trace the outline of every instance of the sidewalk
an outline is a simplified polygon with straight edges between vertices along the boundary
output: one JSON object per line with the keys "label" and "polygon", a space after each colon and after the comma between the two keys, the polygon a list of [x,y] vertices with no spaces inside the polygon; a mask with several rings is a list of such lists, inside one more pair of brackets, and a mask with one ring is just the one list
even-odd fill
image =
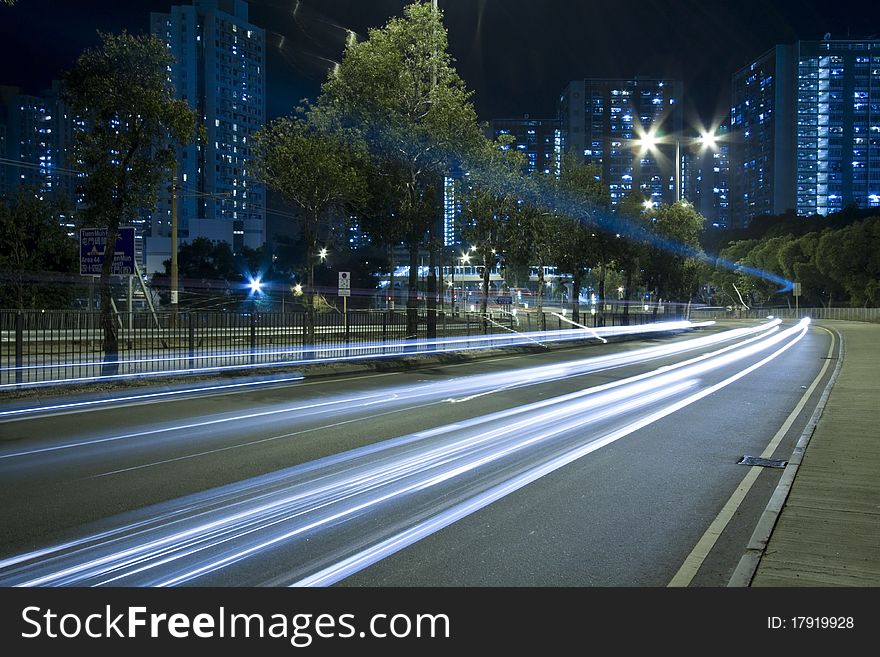
{"label": "sidewalk", "polygon": [[[843,363],[814,431],[809,439],[777,521],[762,553],[763,542],[754,540],[731,581],[730,586],[777,587],[880,587],[880,325],[863,322],[821,321],[819,325],[835,330],[843,337]],[[798,462],[796,453],[791,463]]]}

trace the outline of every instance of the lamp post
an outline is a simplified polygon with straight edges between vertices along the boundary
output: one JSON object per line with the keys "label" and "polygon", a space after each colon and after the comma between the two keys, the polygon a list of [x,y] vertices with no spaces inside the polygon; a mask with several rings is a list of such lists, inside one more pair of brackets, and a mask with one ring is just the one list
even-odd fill
{"label": "lamp post", "polygon": [[643,150],[656,153],[660,144],[673,144],[675,149],[674,162],[675,169],[674,174],[674,199],[676,203],[682,200],[682,183],[681,179],[682,161],[682,146],[700,145],[701,151],[709,149],[715,150],[717,147],[718,137],[715,131],[702,131],[698,137],[691,137],[680,135],[658,136],[657,131],[653,130],[645,133],[635,141]]}
{"label": "lamp post", "polygon": [[[461,264],[463,266],[470,263],[470,257],[469,253],[463,252],[460,258]],[[453,283],[453,304],[454,306],[455,299],[454,280]]]}
{"label": "lamp post", "polygon": [[456,313],[455,298],[455,285],[454,276],[456,263],[456,259],[453,255],[452,261],[451,272],[451,302],[452,316],[454,317]]}

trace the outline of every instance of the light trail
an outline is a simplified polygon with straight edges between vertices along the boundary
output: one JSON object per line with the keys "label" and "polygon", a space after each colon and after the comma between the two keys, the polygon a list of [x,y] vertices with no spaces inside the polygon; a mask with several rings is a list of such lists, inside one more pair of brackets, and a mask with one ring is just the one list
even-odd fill
{"label": "light trail", "polygon": [[[228,414],[203,420],[169,424],[126,433],[61,441],[45,446],[22,450],[14,447],[0,447],[0,462],[47,453],[128,441],[182,432],[213,431],[238,423],[255,421],[316,419],[322,415],[338,416],[354,413],[365,407],[377,405],[401,407],[428,401],[467,401],[487,394],[574,377],[662,358],[763,334],[777,329],[782,320],[775,319],[756,326],[735,329],[671,344],[638,349],[628,352],[587,358],[556,365],[521,368],[497,374],[485,374],[454,378],[444,382],[435,382],[405,386],[387,387],[379,391],[353,395],[338,395],[333,398],[295,404],[280,404],[266,410]],[[34,408],[31,412],[37,413],[69,411],[92,405],[90,401],[54,405],[48,408]],[[16,418],[23,415],[22,411],[11,412]]]}
{"label": "light trail", "polygon": [[[144,393],[140,395],[108,396],[101,399],[80,400],[0,411],[0,425],[5,421],[14,420],[31,415],[67,412],[115,404],[121,402],[140,401],[193,394],[198,394],[204,391],[216,392],[231,391],[247,386],[274,386],[282,382],[288,382],[303,379],[301,375],[266,378],[260,381],[243,383],[234,383],[205,387],[201,386],[157,393]],[[730,340],[736,340],[744,335],[760,333],[780,324],[781,320],[777,319],[754,327],[728,330],[717,334],[694,339],[677,345],[653,347],[632,352],[632,356],[606,356],[574,361],[565,366],[571,376],[592,372],[599,368],[607,368],[624,366],[644,359],[661,358],[692,349],[698,349]],[[515,370],[505,375],[505,382],[509,383],[511,379],[521,375],[528,379],[543,368],[525,368],[521,370]],[[495,375],[481,375],[484,379],[472,379],[479,386],[492,386],[485,381]],[[616,329],[628,327],[612,327]],[[572,331],[562,331],[567,334]]]}
{"label": "light trail", "polygon": [[[808,319],[782,331],[777,323],[763,324],[760,331],[738,331],[739,342],[650,372],[370,445],[274,473],[147,508],[118,526],[75,541],[0,560],[0,584],[20,586],[91,585],[161,586],[199,583],[237,564],[269,559],[280,549],[294,563],[284,568],[286,583],[327,586],[547,474],[711,394],[771,362],[805,336]],[[551,378],[567,365],[544,368]],[[649,358],[657,353],[650,348],[636,351]],[[740,368],[725,377],[720,371],[732,366]],[[603,359],[586,359],[594,368]],[[340,542],[351,547],[329,549]],[[632,359],[636,353],[617,355]]]}
{"label": "light trail", "polygon": [[[231,351],[218,353],[214,352],[189,355],[175,355],[116,360],[113,364],[127,371],[118,374],[60,378],[0,384],[0,391],[52,386],[188,375],[205,375],[231,371],[241,371],[390,358],[417,355],[433,355],[445,353],[563,342],[594,338],[605,342],[607,337],[619,337],[687,330],[713,324],[713,322],[670,321],[631,326],[607,327],[594,329],[518,332],[507,334],[468,336],[437,339],[397,340],[382,342],[337,343],[328,345],[305,345],[294,348]],[[79,361],[67,363],[51,363],[2,369],[26,374],[47,370],[86,368],[99,369],[105,365],[105,361]],[[207,361],[230,360],[226,365],[172,367],[175,362],[199,363]],[[139,367],[154,366],[168,363],[167,368],[142,371]]]}

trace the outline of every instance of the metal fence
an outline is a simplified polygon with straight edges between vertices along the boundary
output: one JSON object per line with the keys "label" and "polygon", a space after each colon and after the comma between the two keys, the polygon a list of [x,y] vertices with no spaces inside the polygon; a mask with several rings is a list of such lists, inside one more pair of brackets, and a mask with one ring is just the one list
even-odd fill
{"label": "metal fence", "polygon": [[746,309],[711,308],[691,308],[690,319],[760,319],[771,315],[783,319],[800,319],[806,317],[816,320],[839,320],[869,322],[880,323],[880,308],[796,308],[782,307],[778,308]]}
{"label": "metal fence", "polygon": [[[118,359],[109,364],[104,361],[103,333],[98,312],[50,311],[0,311],[0,387],[51,381],[72,381],[106,375],[126,376],[170,372],[197,372],[218,368],[246,368],[293,363],[468,349],[500,344],[496,337],[517,336],[539,330],[560,331],[578,327],[560,313],[543,313],[543,320],[535,311],[491,312],[484,318],[478,313],[466,312],[453,315],[439,310],[436,315],[436,339],[429,339],[426,311],[419,311],[417,334],[408,335],[406,311],[351,310],[347,313],[316,313],[313,341],[307,341],[305,312],[261,312],[247,313],[199,312],[161,313],[124,313],[117,316],[118,337]],[[631,325],[681,318],[681,309],[669,306],[651,311],[625,314],[614,308],[604,314],[583,313],[580,322],[589,327]]]}

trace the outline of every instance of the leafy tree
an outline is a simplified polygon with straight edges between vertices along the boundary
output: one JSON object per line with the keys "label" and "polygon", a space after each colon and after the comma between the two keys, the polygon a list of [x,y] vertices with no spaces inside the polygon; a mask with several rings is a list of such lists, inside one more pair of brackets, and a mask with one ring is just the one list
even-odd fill
{"label": "leafy tree", "polygon": [[57,280],[78,279],[79,256],[77,243],[58,222],[57,217],[64,209],[60,202],[42,200],[30,190],[20,188],[15,199],[0,199],[0,270],[3,283],[0,287],[0,307],[17,309],[60,308],[68,306],[73,296],[73,287],[58,285]]}
{"label": "leafy tree", "polygon": [[[107,245],[115,245],[120,225],[135,218],[141,209],[155,206],[159,184],[175,166],[175,148],[196,138],[196,115],[183,100],[176,100],[166,72],[173,60],[164,44],[156,36],[135,36],[124,32],[118,35],[101,33],[101,46],[82,52],[73,69],[64,75],[65,96],[73,114],[83,120],[87,128],[75,135],[74,157],[85,174],[82,190],[87,207],[83,212],[84,223],[107,228]],[[106,375],[117,373],[118,332],[111,305],[111,279],[112,257],[106,257],[100,278],[100,300]]]}
{"label": "leafy tree", "polygon": [[634,287],[640,276],[640,270],[647,257],[649,221],[645,213],[644,198],[639,194],[633,193],[625,196],[616,206],[615,212],[619,225],[628,228],[623,233],[617,246],[615,262],[616,266],[623,274],[624,324],[628,324],[628,319],[630,304],[634,296]]}
{"label": "leafy tree", "polygon": [[601,180],[601,172],[597,166],[580,162],[574,154],[568,154],[563,158],[560,178],[555,183],[552,211],[547,224],[554,236],[554,260],[561,271],[572,275],[572,318],[575,323],[580,323],[579,297],[584,276],[597,262],[599,255],[597,247],[601,221],[610,206],[610,193]]}
{"label": "leafy tree", "polygon": [[880,244],[880,218],[858,223],[836,231],[824,231],[819,240],[815,256],[815,262],[819,272],[830,278],[843,288],[848,296],[849,303],[854,306],[864,306],[876,303],[876,282],[880,277],[880,259],[877,254]]}
{"label": "leafy tree", "polygon": [[[212,242],[209,238],[200,237],[179,246],[178,254],[178,274],[180,282],[180,305],[192,308],[210,308],[227,305],[232,300],[231,293],[234,287],[240,287],[244,280],[235,256],[230,245],[225,242]],[[165,273],[153,275],[152,284],[154,288],[163,289],[170,288],[171,260],[163,261]]]}
{"label": "leafy tree", "polygon": [[790,280],[802,283],[802,296],[801,303],[805,305],[828,306],[834,298],[841,298],[844,293],[842,289],[835,281],[822,274],[816,264],[816,254],[821,233],[810,233],[797,239],[792,239],[781,246],[779,253],[779,259],[782,269],[781,274]]}
{"label": "leafy tree", "polygon": [[519,185],[524,157],[516,151],[510,148],[512,139],[504,135],[497,142],[486,141],[482,149],[472,157],[468,167],[470,172],[468,183],[465,188],[461,224],[462,237],[476,247],[476,254],[482,263],[482,274],[480,307],[483,334],[488,332],[487,303],[491,270],[497,265],[510,230],[509,225],[519,210]]}
{"label": "leafy tree", "polygon": [[670,205],[659,206],[651,215],[650,230],[653,242],[648,251],[645,267],[646,283],[656,299],[691,299],[696,289],[702,269],[698,265],[699,261],[696,257],[702,253],[698,238],[706,219],[691,205],[683,200]]}
{"label": "leafy tree", "polygon": [[779,291],[777,285],[756,274],[756,270],[780,275],[802,284],[802,296],[805,304],[813,303],[828,306],[843,300],[854,306],[880,305],[880,256],[880,218],[874,217],[856,223],[846,222],[825,227],[821,232],[811,232],[796,238],[791,235],[780,235],[770,238],[734,241],[720,253],[723,257],[742,266],[738,271],[717,271],[711,279],[721,293],[734,304],[739,303],[733,292],[743,297],[743,303],[764,304]]}
{"label": "leafy tree", "polygon": [[255,137],[259,175],[265,182],[283,195],[285,199],[302,209],[299,219],[306,250],[305,269],[306,342],[311,345],[315,340],[315,267],[318,261],[318,241],[326,235],[330,219],[364,201],[366,193],[366,180],[359,162],[360,155],[355,142],[342,132],[330,130],[312,120],[307,111],[287,118],[278,119],[265,126]]}
{"label": "leafy tree", "polygon": [[470,95],[454,68],[447,50],[447,35],[439,12],[427,4],[415,3],[404,8],[404,17],[392,19],[383,29],[371,29],[365,42],[349,42],[340,65],[323,86],[317,105],[327,121],[356,130],[360,133],[377,165],[376,171],[387,177],[386,188],[393,194],[394,206],[390,215],[399,226],[394,232],[407,245],[410,262],[407,311],[407,333],[415,336],[417,328],[418,255],[420,247],[427,242],[434,254],[437,241],[435,231],[441,214],[439,184],[442,176],[456,159],[471,151],[484,139],[477,125],[475,111],[470,102]]}

